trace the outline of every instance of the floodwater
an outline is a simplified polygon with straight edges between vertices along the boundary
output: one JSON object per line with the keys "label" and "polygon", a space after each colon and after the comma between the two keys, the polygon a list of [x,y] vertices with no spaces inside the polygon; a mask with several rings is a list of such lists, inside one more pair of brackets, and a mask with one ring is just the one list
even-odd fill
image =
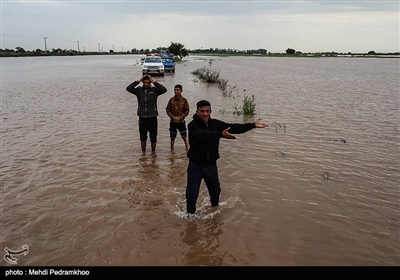
{"label": "floodwater", "polygon": [[[159,132],[156,153],[141,153],[136,112],[137,104],[136,97],[125,90],[126,86],[141,76],[140,55],[108,55],[98,56],[1,58],[1,249],[21,250],[23,245],[29,245],[29,254],[15,256],[19,265],[26,266],[372,266],[400,266],[399,217],[400,156],[399,137],[399,58],[315,58],[223,57],[189,56],[176,66],[176,72],[157,78],[169,91],[159,98]],[[186,121],[190,121],[197,101],[207,98],[212,104],[212,117],[231,122],[252,122],[259,117],[269,124],[268,128],[251,130],[234,140],[222,139],[218,164],[222,191],[219,208],[211,208],[206,187],[202,183],[196,215],[192,216],[185,214],[185,193],[187,160],[183,142],[178,136],[174,151],[170,150],[168,123],[165,107],[177,83],[183,85],[183,95],[189,100],[191,111]],[[190,72],[201,67],[210,67],[229,83],[225,95],[217,86],[204,83]],[[244,95],[255,98],[256,116],[250,117],[234,114],[234,104],[241,105]],[[11,266],[2,257],[2,265]]]}

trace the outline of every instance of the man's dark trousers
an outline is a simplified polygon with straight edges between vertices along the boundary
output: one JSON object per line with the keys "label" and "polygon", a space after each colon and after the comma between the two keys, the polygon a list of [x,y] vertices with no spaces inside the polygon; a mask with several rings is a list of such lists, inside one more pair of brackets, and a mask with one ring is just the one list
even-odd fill
{"label": "man's dark trousers", "polygon": [[210,197],[210,201],[212,206],[217,206],[219,202],[219,198],[221,190],[218,175],[218,168],[216,163],[209,164],[205,165],[201,165],[193,162],[189,162],[187,170],[187,183],[186,194],[187,208],[187,212],[194,214],[196,210],[196,204],[199,193],[201,182],[203,178],[207,187]]}

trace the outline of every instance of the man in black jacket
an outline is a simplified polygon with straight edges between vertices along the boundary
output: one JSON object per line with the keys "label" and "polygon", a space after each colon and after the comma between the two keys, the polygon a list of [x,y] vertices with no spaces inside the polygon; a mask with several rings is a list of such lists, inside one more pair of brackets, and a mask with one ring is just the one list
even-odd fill
{"label": "man in black jacket", "polygon": [[[137,114],[139,117],[139,122],[138,120],[141,145],[142,152],[146,151],[147,132],[150,136],[151,148],[152,152],[155,152],[156,144],[157,140],[158,126],[158,122],[157,118],[158,114],[157,105],[157,99],[159,95],[163,94],[168,91],[164,86],[156,81],[149,75],[144,75],[140,80],[132,82],[126,89],[129,92],[137,96],[138,104]],[[141,83],[144,84],[141,86],[137,86]],[[154,86],[150,86],[152,82]]]}
{"label": "man in black jacket", "polygon": [[189,161],[187,172],[187,183],[186,192],[187,212],[193,214],[196,212],[196,204],[202,179],[203,179],[207,187],[210,197],[211,206],[217,206],[219,203],[219,198],[221,190],[218,175],[218,171],[216,162],[219,158],[219,142],[221,138],[236,139],[233,134],[237,134],[244,133],[254,128],[266,128],[268,124],[260,122],[261,119],[257,119],[254,123],[246,123],[242,124],[236,123],[227,123],[210,117],[212,111],[210,102],[202,100],[197,103],[197,108],[196,112],[193,116],[193,120],[188,124],[189,138],[189,150],[187,154]]}

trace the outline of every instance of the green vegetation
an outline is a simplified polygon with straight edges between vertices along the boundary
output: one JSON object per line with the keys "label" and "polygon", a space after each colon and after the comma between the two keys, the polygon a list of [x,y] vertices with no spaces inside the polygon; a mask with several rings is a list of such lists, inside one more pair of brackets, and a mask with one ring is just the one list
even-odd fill
{"label": "green vegetation", "polygon": [[201,81],[208,83],[220,83],[218,82],[219,78],[219,72],[221,71],[212,70],[211,66],[212,66],[213,61],[211,58],[208,63],[209,64],[209,68],[204,67],[200,68],[197,69],[192,72],[192,74],[197,75]]}
{"label": "green vegetation", "polygon": [[16,57],[37,56],[64,56],[85,55],[97,55],[110,54],[107,52],[80,52],[73,50],[52,49],[50,52],[49,50],[45,51],[40,49],[37,49],[33,51],[26,51],[24,48],[18,47],[14,50],[10,49],[0,49],[0,57]]}
{"label": "green vegetation", "polygon": [[265,49],[254,49],[246,50],[228,49],[210,48],[208,49],[199,49],[189,50],[190,54],[198,55],[217,56],[247,56],[270,57],[344,57],[400,57],[400,52],[386,53],[382,53],[373,51],[369,51],[365,53],[354,53],[350,52],[342,53],[333,51],[323,52],[303,52],[292,48],[288,48],[284,51],[275,53],[269,52]]}
{"label": "green vegetation", "polygon": [[172,53],[173,54],[181,59],[186,56],[188,55],[188,51],[185,49],[183,44],[176,42],[177,43],[172,42],[171,43],[167,50],[168,50],[168,53]]}
{"label": "green vegetation", "polygon": [[[244,94],[244,97],[242,109],[244,115],[255,115],[255,105],[256,105],[254,101],[255,98],[253,94],[251,97]],[[244,91],[245,93],[245,90]]]}
{"label": "green vegetation", "polygon": [[[192,71],[192,74],[197,75],[201,81],[208,83],[213,83],[217,84],[220,89],[222,90],[223,96],[227,96],[231,97],[233,92],[236,88],[237,92],[236,97],[233,97],[233,107],[234,111],[233,114],[251,116],[255,115],[255,108],[256,104],[254,95],[248,97],[245,90],[243,90],[243,104],[236,104],[236,98],[239,97],[239,92],[235,85],[232,87],[228,85],[228,80],[223,79],[219,77],[220,71],[212,69],[212,65],[213,61],[211,58],[208,62],[209,66],[208,68],[204,67],[196,69],[197,70]],[[227,112],[224,109],[223,112]]]}
{"label": "green vegetation", "polygon": [[68,49],[62,49],[58,48],[50,50],[43,50],[39,49],[28,51],[21,47],[17,47],[14,49],[0,49],[0,57],[14,56],[49,56],[80,55],[94,55],[125,54],[137,54],[160,53],[164,51],[174,54],[174,59],[180,60],[184,57],[191,55],[222,56],[249,56],[272,57],[344,57],[396,57],[400,58],[400,52],[384,53],[376,52],[372,50],[364,53],[353,53],[349,52],[345,53],[341,53],[333,51],[325,52],[317,52],[313,53],[309,52],[303,52],[292,48],[288,48],[284,51],[275,53],[268,52],[267,50],[262,48],[245,50],[231,49],[209,48],[205,49],[186,49],[182,43],[172,41],[169,47],[159,47],[151,49],[139,49],[135,48],[125,51],[114,51],[113,49],[108,51],[103,51],[102,48],[97,51],[80,51],[78,45],[78,50]]}

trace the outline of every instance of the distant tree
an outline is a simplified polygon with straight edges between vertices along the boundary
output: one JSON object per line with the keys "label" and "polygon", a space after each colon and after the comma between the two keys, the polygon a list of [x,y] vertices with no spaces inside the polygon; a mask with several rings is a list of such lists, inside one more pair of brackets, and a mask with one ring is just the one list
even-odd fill
{"label": "distant tree", "polygon": [[289,48],[286,50],[287,55],[288,54],[294,54],[295,53],[295,49]]}
{"label": "distant tree", "polygon": [[376,52],[374,51],[370,51],[369,50],[368,55],[376,55]]}
{"label": "distant tree", "polygon": [[174,54],[175,56],[179,56],[180,58],[184,57],[188,55],[188,51],[185,49],[183,44],[179,43],[177,43],[171,42],[170,46],[168,48],[168,52]]}
{"label": "distant tree", "polygon": [[189,55],[187,49],[186,50],[185,48],[181,50],[181,53],[182,57],[188,56]]}
{"label": "distant tree", "polygon": [[24,53],[27,52],[23,49],[25,48],[19,47],[14,48],[16,49],[18,53]]}
{"label": "distant tree", "polygon": [[63,53],[61,52],[63,51],[59,48],[55,49],[53,48],[51,52],[57,54]]}

